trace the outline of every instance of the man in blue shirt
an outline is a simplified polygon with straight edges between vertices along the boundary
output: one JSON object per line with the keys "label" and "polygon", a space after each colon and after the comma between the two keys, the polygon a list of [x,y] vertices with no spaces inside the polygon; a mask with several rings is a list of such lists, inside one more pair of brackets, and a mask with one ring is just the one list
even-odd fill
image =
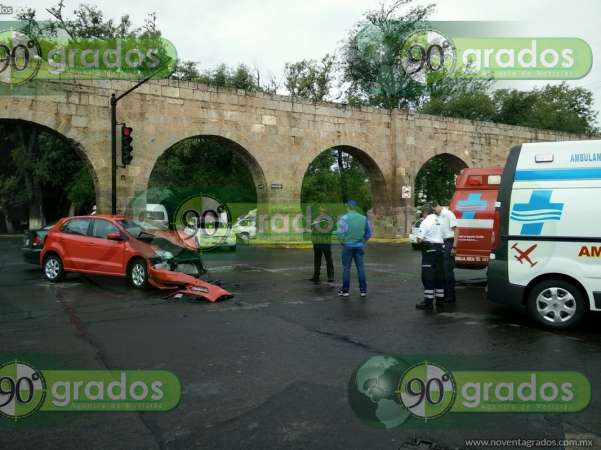
{"label": "man in blue shirt", "polygon": [[358,203],[354,200],[350,200],[346,203],[347,209],[347,213],[341,217],[338,223],[336,234],[342,245],[343,284],[341,289],[338,293],[340,296],[349,297],[350,277],[350,272],[352,262],[354,259],[358,274],[360,291],[361,298],[367,296],[367,286],[364,267],[364,245],[370,238],[372,234],[372,230],[367,217],[358,212]]}

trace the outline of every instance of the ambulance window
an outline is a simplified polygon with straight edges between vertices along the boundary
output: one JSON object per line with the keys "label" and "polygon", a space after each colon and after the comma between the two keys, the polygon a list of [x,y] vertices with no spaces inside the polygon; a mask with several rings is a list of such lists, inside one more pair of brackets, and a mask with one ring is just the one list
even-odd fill
{"label": "ambulance window", "polygon": [[489,175],[488,178],[488,184],[491,185],[500,185],[501,183],[501,176],[499,175]]}

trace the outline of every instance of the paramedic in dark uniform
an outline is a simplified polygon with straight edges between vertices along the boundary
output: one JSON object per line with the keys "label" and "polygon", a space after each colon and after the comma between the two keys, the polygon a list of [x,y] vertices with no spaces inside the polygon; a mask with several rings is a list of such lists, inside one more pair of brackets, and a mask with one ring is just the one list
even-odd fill
{"label": "paramedic in dark uniform", "polygon": [[422,242],[422,263],[421,267],[422,281],[424,288],[424,301],[415,305],[417,309],[432,310],[435,298],[437,305],[442,304],[444,299],[443,274],[443,249],[444,243],[440,218],[435,212],[432,204],[425,204],[422,210],[426,216],[419,227],[417,235],[419,242]]}
{"label": "paramedic in dark uniform", "polygon": [[[442,235],[444,240],[443,259],[443,269],[445,296],[444,301],[447,303],[456,303],[455,290],[454,263],[454,246],[457,241],[457,219],[454,213],[447,207],[435,202],[433,204],[435,211],[439,216],[442,230]],[[442,204],[448,204],[446,201]]]}

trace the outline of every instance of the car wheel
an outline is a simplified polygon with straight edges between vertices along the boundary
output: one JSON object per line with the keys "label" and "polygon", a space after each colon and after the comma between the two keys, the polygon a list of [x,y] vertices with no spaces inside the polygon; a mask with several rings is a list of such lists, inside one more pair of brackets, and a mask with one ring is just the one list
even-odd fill
{"label": "car wheel", "polygon": [[63,264],[60,258],[56,255],[48,255],[44,260],[43,268],[45,277],[51,282],[56,282],[61,281],[64,277],[64,271]]}
{"label": "car wheel", "polygon": [[548,328],[557,329],[563,329],[575,326],[579,322],[584,318],[587,310],[587,303],[580,289],[570,282],[562,280],[546,280],[534,286],[530,292],[527,301],[527,305],[530,316],[540,324]]}
{"label": "car wheel", "polygon": [[229,251],[232,252],[236,251],[236,245],[230,245],[228,248]]}
{"label": "car wheel", "polygon": [[148,276],[147,265],[145,261],[141,259],[136,259],[129,265],[128,276],[128,280],[130,285],[135,288],[141,289],[147,286],[148,280]]}
{"label": "car wheel", "polygon": [[239,236],[241,240],[245,242],[250,240],[250,236],[249,233],[245,232],[244,232],[239,235]]}

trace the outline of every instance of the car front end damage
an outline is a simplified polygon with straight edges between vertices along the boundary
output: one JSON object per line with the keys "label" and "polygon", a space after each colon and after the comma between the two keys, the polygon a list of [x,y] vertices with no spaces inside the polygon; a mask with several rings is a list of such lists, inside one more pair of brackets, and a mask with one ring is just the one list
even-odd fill
{"label": "car front end damage", "polygon": [[159,239],[153,241],[152,245],[155,250],[155,255],[149,258],[149,284],[161,290],[173,290],[168,297],[173,298],[180,298],[189,297],[202,299],[212,302],[232,298],[233,294],[217,285],[201,279],[200,276],[207,273],[202,263],[199,253],[177,246],[165,240]]}
{"label": "car front end damage", "polygon": [[170,293],[169,297],[174,298],[191,297],[203,299],[212,302],[232,298],[233,294],[217,285],[205,281],[201,279],[181,272],[173,271],[151,265],[149,272],[149,283],[153,286],[162,290],[173,290],[174,292]]}

